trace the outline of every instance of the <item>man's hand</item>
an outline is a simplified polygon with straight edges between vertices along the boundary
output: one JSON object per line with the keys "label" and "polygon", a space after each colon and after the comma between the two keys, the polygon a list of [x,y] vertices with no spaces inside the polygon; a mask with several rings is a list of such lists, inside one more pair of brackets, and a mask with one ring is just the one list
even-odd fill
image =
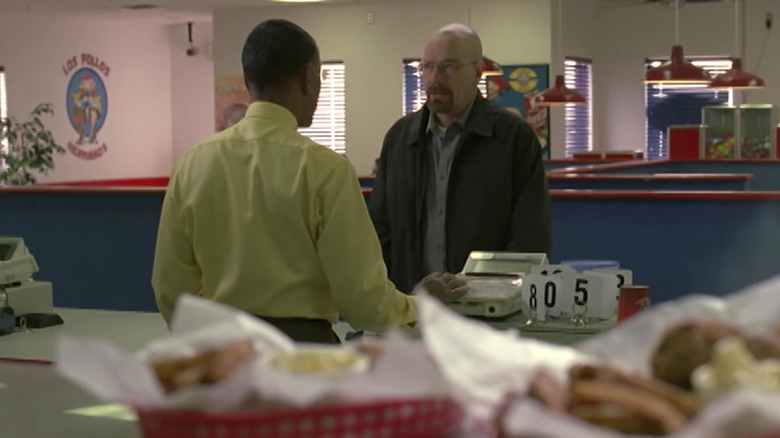
{"label": "man's hand", "polygon": [[465,281],[449,273],[432,273],[422,279],[414,289],[413,294],[418,294],[424,291],[436,298],[444,303],[449,303],[462,297],[469,291],[469,287]]}

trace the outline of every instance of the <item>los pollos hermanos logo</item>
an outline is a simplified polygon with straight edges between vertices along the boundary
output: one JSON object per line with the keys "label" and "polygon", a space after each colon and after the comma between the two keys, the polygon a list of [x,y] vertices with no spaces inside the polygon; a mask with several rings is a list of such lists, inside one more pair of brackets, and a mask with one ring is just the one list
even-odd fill
{"label": "los pollos hermanos logo", "polygon": [[69,78],[66,93],[66,105],[69,121],[76,134],[73,139],[67,143],[67,148],[70,153],[79,158],[92,161],[101,157],[109,150],[106,143],[101,140],[99,135],[106,121],[108,112],[108,95],[104,79],[110,75],[110,69],[108,65],[92,54],[85,53],[68,59],[62,69],[65,76]]}

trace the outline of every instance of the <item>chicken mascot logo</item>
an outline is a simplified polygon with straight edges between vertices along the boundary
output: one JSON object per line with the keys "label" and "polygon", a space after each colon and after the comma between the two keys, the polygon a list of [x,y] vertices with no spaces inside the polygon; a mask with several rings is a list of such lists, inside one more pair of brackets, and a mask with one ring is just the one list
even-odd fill
{"label": "chicken mascot logo", "polygon": [[110,73],[110,68],[98,58],[88,53],[80,56],[75,56],[68,60],[63,68],[63,72],[70,78],[67,86],[66,105],[69,121],[76,134],[75,139],[67,143],[67,148],[70,153],[79,158],[92,161],[101,157],[108,151],[107,145],[101,141],[99,134],[105,124],[108,112],[108,97],[104,79]]}

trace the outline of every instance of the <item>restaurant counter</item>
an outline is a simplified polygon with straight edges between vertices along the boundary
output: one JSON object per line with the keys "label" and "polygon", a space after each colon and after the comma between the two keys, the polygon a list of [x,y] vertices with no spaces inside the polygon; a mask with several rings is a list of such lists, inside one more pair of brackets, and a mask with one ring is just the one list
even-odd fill
{"label": "restaurant counter", "polygon": [[[623,267],[633,270],[635,282],[651,286],[653,301],[666,301],[689,293],[725,294],[780,273],[780,244],[780,193],[740,191],[701,192],[552,190],[553,250],[549,257],[553,261],[572,259],[617,259]],[[0,188],[0,231],[5,235],[23,237],[42,268],[36,279],[54,282],[55,306],[66,307],[138,311],[156,311],[150,283],[152,263],[159,215],[164,188],[39,187]]]}

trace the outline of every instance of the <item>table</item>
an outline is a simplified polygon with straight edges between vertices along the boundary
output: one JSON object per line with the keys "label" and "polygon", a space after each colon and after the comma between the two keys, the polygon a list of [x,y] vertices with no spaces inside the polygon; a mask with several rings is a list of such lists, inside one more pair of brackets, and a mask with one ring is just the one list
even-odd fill
{"label": "table", "polygon": [[0,357],[35,360],[53,361],[57,339],[64,334],[100,337],[115,343],[122,348],[132,351],[138,350],[155,338],[165,336],[168,332],[168,328],[161,316],[156,313],[112,311],[80,309],[56,308],[55,312],[63,318],[65,324],[42,329],[20,330],[10,335],[0,336]]}
{"label": "table", "polygon": [[[141,438],[137,423],[130,421],[73,414],[66,412],[105,404],[58,375],[52,365],[47,363],[55,360],[56,341],[64,334],[104,338],[129,351],[138,350],[154,339],[168,335],[168,327],[158,313],[110,311],[84,309],[56,308],[55,312],[63,318],[65,324],[44,329],[20,330],[10,335],[0,336],[0,419],[0,435],[9,437],[52,438],[72,437],[87,438]],[[333,328],[342,338],[351,329],[347,324],[339,323]]]}
{"label": "table", "polygon": [[[19,331],[11,335],[0,336],[0,358],[12,358],[11,361],[0,359],[0,418],[0,430],[3,436],[21,436],[39,438],[71,436],[82,438],[142,438],[136,422],[131,421],[73,414],[68,411],[105,404],[59,376],[50,364],[24,361],[54,361],[57,338],[65,334],[102,337],[129,351],[138,350],[151,341],[168,334],[168,328],[163,319],[155,313],[58,308],[54,310],[66,321],[63,325],[36,330]],[[552,321],[527,327],[523,316],[516,314],[506,318],[485,320],[490,325],[498,329],[518,328],[522,335],[561,344],[573,343],[610,328],[614,323],[592,323],[585,327],[577,328],[563,322]],[[341,338],[351,329],[348,324],[338,323],[333,328]]]}
{"label": "table", "polygon": [[141,434],[136,422],[71,414],[65,411],[93,406],[101,404],[93,397],[59,376],[52,365],[38,363],[10,362],[6,360],[0,360],[0,380],[5,386],[0,389],[0,430],[2,436],[13,437],[48,438],[76,437],[81,438],[140,438]]}
{"label": "table", "polygon": [[561,345],[572,345],[599,334],[612,328],[616,325],[616,321],[591,321],[583,326],[575,326],[563,319],[540,322],[536,321],[531,324],[527,324],[528,318],[518,312],[503,318],[494,318],[472,317],[472,319],[484,322],[492,327],[500,330],[515,329],[519,331],[521,336]]}
{"label": "table", "polygon": [[57,374],[53,366],[44,362],[54,361],[56,340],[64,334],[101,337],[107,339],[125,349],[132,351],[139,349],[152,340],[168,334],[168,328],[161,316],[155,313],[58,308],[54,311],[62,317],[65,324],[44,329],[20,330],[10,335],[0,336],[0,359],[0,366],[0,407],[0,430],[3,436],[13,436],[37,438],[57,437],[104,438],[141,438],[136,422],[72,414],[67,411],[95,406],[104,404]]}
{"label": "table", "polygon": [[[0,336],[0,357],[33,360],[55,361],[55,346],[58,338],[64,334],[83,336],[91,336],[103,338],[129,351],[137,351],[153,340],[165,336],[169,333],[166,323],[158,313],[97,310],[87,309],[56,308],[55,312],[63,318],[65,324],[44,329],[20,330],[10,335]],[[333,329],[342,340],[351,329],[347,323],[336,323]]]}

